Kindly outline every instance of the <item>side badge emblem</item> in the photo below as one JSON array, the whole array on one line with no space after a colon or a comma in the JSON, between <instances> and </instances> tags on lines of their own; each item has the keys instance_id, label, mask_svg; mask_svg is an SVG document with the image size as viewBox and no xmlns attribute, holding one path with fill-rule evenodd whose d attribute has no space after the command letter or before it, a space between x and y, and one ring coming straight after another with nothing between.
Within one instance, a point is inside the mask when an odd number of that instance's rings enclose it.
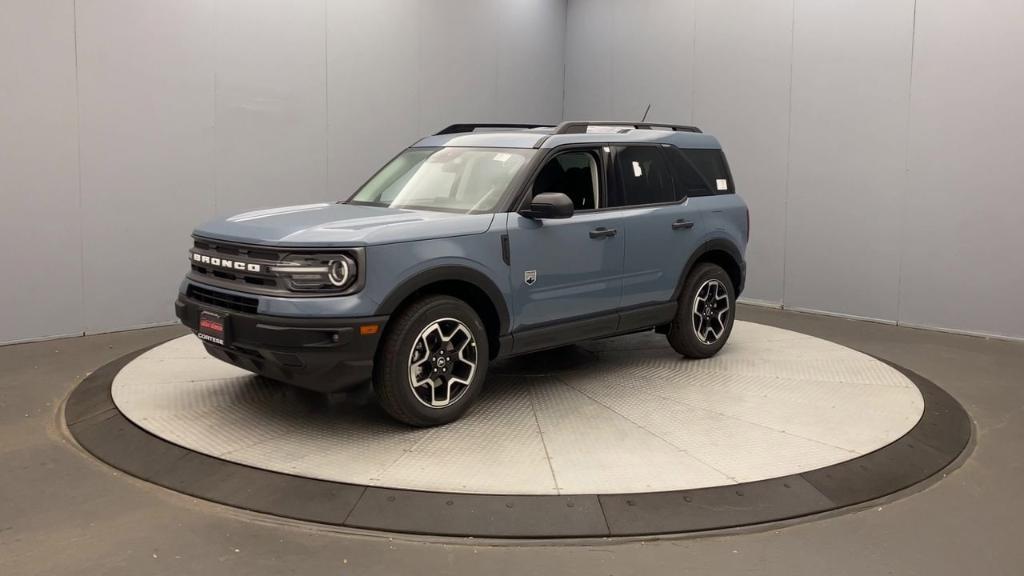
<instances>
[{"instance_id":1,"label":"side badge emblem","mask_svg":"<svg viewBox=\"0 0 1024 576\"><path fill-rule=\"evenodd\" d=\"M524 272L524 280L527 285L531 286L535 283L537 278L537 274L536 270L528 270Z\"/></svg>"}]
</instances>

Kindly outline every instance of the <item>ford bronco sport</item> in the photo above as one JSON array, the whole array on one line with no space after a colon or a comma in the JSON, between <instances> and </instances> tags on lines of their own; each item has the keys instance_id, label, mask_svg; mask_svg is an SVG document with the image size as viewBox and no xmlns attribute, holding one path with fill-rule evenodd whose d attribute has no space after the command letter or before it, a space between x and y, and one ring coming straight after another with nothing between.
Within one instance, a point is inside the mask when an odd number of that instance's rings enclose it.
<instances>
[{"instance_id":1,"label":"ford bronco sport","mask_svg":"<svg viewBox=\"0 0 1024 576\"><path fill-rule=\"evenodd\" d=\"M189 270L176 301L176 315L202 339L210 355L268 378L328 393L371 381L380 404L392 417L416 427L447 423L463 415L483 387L489 361L581 341L653 329L665 334L674 350L691 359L713 356L727 342L734 320L735 298L743 289L750 214L738 196L718 140L694 127L623 122L564 122L555 126L508 124L458 124L423 139L393 158L346 201L247 212L196 228Z\"/></svg>"}]
</instances>

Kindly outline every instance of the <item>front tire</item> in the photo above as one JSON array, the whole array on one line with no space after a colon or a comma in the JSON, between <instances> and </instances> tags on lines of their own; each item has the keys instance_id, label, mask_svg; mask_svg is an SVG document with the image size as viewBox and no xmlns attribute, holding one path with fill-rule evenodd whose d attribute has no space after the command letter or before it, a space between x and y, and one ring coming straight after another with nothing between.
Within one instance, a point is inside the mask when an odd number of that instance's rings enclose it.
<instances>
[{"instance_id":1,"label":"front tire","mask_svg":"<svg viewBox=\"0 0 1024 576\"><path fill-rule=\"evenodd\" d=\"M465 302L449 296L433 295L416 300L396 315L389 325L375 359L373 385L379 403L393 418L409 425L421 427L441 425L456 420L466 412L483 386L488 366L489 353L486 329L476 312Z\"/></svg>"},{"instance_id":2,"label":"front tire","mask_svg":"<svg viewBox=\"0 0 1024 576\"><path fill-rule=\"evenodd\" d=\"M679 301L676 315L671 324L667 336L669 343L678 353L691 358L707 358L716 354L726 343L733 327L735 312L735 294L731 279L723 268L711 263L703 263L694 268L686 280Z\"/></svg>"}]
</instances>

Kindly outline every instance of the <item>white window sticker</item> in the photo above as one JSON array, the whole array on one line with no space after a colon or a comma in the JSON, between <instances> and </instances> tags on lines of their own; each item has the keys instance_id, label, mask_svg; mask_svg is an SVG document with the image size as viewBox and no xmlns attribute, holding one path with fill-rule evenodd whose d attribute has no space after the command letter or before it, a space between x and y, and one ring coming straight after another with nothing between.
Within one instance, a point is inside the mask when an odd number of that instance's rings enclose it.
<instances>
[{"instance_id":1,"label":"white window sticker","mask_svg":"<svg viewBox=\"0 0 1024 576\"><path fill-rule=\"evenodd\" d=\"M494 155L494 160L498 162L505 162L511 158L511 155L507 153L498 153Z\"/></svg>"},{"instance_id":2,"label":"white window sticker","mask_svg":"<svg viewBox=\"0 0 1024 576\"><path fill-rule=\"evenodd\" d=\"M632 162L633 172L635 177L639 177L643 175L642 169L639 162L638 161L634 161Z\"/></svg>"},{"instance_id":3,"label":"white window sticker","mask_svg":"<svg viewBox=\"0 0 1024 576\"><path fill-rule=\"evenodd\" d=\"M718 191L723 191L728 190L728 184L727 179L716 179L716 186Z\"/></svg>"}]
</instances>

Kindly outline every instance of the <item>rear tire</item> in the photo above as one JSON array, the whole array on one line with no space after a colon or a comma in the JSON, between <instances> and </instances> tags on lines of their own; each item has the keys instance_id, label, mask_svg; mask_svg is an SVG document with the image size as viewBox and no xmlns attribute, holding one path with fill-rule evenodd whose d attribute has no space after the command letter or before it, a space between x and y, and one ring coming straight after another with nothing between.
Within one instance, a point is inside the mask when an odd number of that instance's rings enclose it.
<instances>
[{"instance_id":1,"label":"rear tire","mask_svg":"<svg viewBox=\"0 0 1024 576\"><path fill-rule=\"evenodd\" d=\"M725 270L713 263L702 263L695 267L686 279L679 299L677 313L669 327L667 338L674 350L688 358L707 358L716 354L726 343L733 327L735 312L735 294L732 282Z\"/></svg>"},{"instance_id":2,"label":"rear tire","mask_svg":"<svg viewBox=\"0 0 1024 576\"><path fill-rule=\"evenodd\" d=\"M373 387L380 405L395 419L412 426L423 427L445 424L460 418L468 409L482 388L488 367L489 351L485 326L473 309L462 300L442 295L431 295L414 301L392 318L377 353L374 365Z\"/></svg>"}]
</instances>

